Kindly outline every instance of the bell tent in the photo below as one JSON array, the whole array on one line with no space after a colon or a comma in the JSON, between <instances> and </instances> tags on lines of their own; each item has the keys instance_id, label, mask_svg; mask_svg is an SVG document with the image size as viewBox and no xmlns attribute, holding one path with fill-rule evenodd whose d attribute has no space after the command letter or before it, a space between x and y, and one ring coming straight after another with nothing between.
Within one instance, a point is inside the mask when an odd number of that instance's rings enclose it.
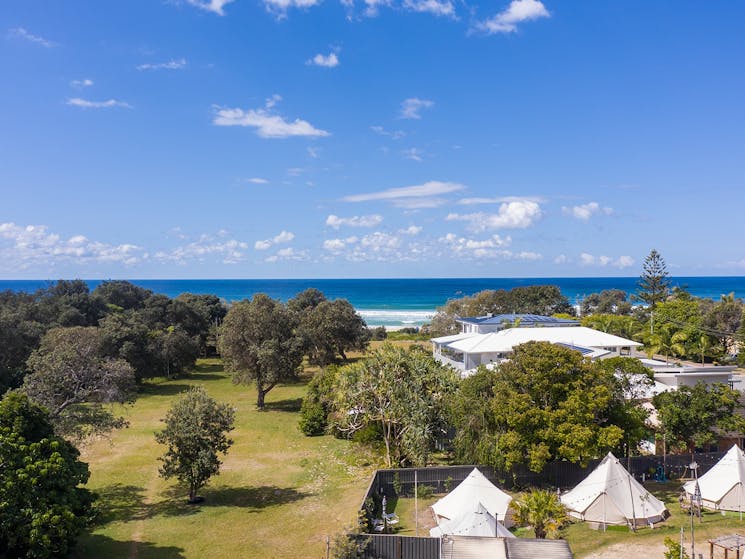
<instances>
[{"instance_id":1,"label":"bell tent","mask_svg":"<svg viewBox=\"0 0 745 559\"><path fill-rule=\"evenodd\" d=\"M467 514L472 514L478 504L482 504L484 509L498 521L505 523L512 497L494 485L476 468L456 487L447 495L431 506L439 525L444 521L457 519Z\"/></svg>"},{"instance_id":2,"label":"bell tent","mask_svg":"<svg viewBox=\"0 0 745 559\"><path fill-rule=\"evenodd\" d=\"M651 524L664 520L669 514L664 504L645 489L634 477L629 474L612 453L608 454L596 468L579 484L572 490L561 496L561 500L573 517L595 524L600 527L607 525L628 525L633 527Z\"/></svg>"},{"instance_id":3,"label":"bell tent","mask_svg":"<svg viewBox=\"0 0 745 559\"><path fill-rule=\"evenodd\" d=\"M454 536L452 535L463 536L504 537L510 538L515 537L501 522L497 522L496 518L483 506L481 502L478 502L477 506L469 512L451 520L443 520L441 524L431 529L430 533L430 537Z\"/></svg>"},{"instance_id":4,"label":"bell tent","mask_svg":"<svg viewBox=\"0 0 745 559\"><path fill-rule=\"evenodd\" d=\"M736 444L705 474L698 479L702 504L706 508L718 510L745 511L745 454ZM695 481L689 481L683 487L689 498L695 493Z\"/></svg>"}]
</instances>

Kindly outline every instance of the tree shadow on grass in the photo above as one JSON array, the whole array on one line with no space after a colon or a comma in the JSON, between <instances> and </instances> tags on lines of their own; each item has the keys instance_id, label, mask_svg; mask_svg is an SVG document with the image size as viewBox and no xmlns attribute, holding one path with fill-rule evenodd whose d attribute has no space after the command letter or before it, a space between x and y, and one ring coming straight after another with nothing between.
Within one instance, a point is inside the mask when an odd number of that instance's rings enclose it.
<instances>
[{"instance_id":1,"label":"tree shadow on grass","mask_svg":"<svg viewBox=\"0 0 745 559\"><path fill-rule=\"evenodd\" d=\"M174 396L189 390L193 386L182 382L168 381L156 383L145 383L140 386L139 391L139 395L168 396Z\"/></svg>"},{"instance_id":2,"label":"tree shadow on grass","mask_svg":"<svg viewBox=\"0 0 745 559\"><path fill-rule=\"evenodd\" d=\"M142 519L148 516L147 506L144 499L144 488L136 486L116 483L97 489L96 514L94 524L101 525L119 521L133 521Z\"/></svg>"},{"instance_id":3,"label":"tree shadow on grass","mask_svg":"<svg viewBox=\"0 0 745 559\"><path fill-rule=\"evenodd\" d=\"M302 398L295 398L293 399L288 399L276 401L269 401L265 402L265 411L299 412L302 404Z\"/></svg>"},{"instance_id":4,"label":"tree shadow on grass","mask_svg":"<svg viewBox=\"0 0 745 559\"><path fill-rule=\"evenodd\" d=\"M239 507L257 512L262 509L292 503L303 499L311 495L291 488L281 488L276 486L238 487L205 487L198 493L204 500L197 505L187 504L185 489L178 487L172 487L159 494L164 500L153 506L153 513L157 510L157 514L172 515L193 514L203 507Z\"/></svg>"},{"instance_id":5,"label":"tree shadow on grass","mask_svg":"<svg viewBox=\"0 0 745 559\"><path fill-rule=\"evenodd\" d=\"M91 534L82 537L75 549L70 556L73 559L114 558L136 557L140 559L186 559L183 548L171 546L162 546L149 542L122 541L98 534Z\"/></svg>"}]
</instances>

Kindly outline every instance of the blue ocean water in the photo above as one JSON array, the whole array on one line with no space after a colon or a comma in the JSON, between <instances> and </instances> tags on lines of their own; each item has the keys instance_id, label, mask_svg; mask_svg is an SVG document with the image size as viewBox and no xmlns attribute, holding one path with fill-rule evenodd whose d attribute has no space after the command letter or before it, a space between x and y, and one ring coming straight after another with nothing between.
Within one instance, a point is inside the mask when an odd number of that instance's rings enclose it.
<instances>
[{"instance_id":1,"label":"blue ocean water","mask_svg":"<svg viewBox=\"0 0 745 559\"><path fill-rule=\"evenodd\" d=\"M199 294L213 294L232 302L252 297L256 293L265 293L274 298L286 301L310 286L319 289L330 299L343 298L349 300L370 326L384 325L391 326L420 325L428 321L437 308L451 299L473 294L486 289L509 289L520 286L549 284L558 286L572 304L578 304L585 295L607 289L620 289L633 294L637 289L638 277L590 278L444 278L402 279L313 279L189 280L185 279L153 280L131 279L132 283L171 297L187 292ZM745 297L745 277L672 277L673 286L684 287L697 297L717 299L723 294L734 292L737 297ZM0 280L0 291L7 290L32 292L51 283L43 280ZM103 280L86 280L92 290Z\"/></svg>"}]
</instances>

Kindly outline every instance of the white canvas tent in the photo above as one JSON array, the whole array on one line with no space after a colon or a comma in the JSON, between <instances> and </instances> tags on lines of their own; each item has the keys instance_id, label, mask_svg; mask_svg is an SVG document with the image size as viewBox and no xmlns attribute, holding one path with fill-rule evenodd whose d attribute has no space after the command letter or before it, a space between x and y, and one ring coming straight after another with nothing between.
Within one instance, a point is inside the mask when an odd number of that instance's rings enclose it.
<instances>
[{"instance_id":1,"label":"white canvas tent","mask_svg":"<svg viewBox=\"0 0 745 559\"><path fill-rule=\"evenodd\" d=\"M507 517L509 507L512 497L495 486L475 467L472 472L456 487L447 495L432 505L433 511L439 524L444 520L453 520L467 514L472 513L477 504L481 503L488 513L495 517L497 521L504 522Z\"/></svg>"},{"instance_id":2,"label":"white canvas tent","mask_svg":"<svg viewBox=\"0 0 745 559\"><path fill-rule=\"evenodd\" d=\"M710 509L736 511L745 512L745 454L736 444L705 474L698 479L703 506ZM695 481L691 481L684 484L684 489L689 497L695 492Z\"/></svg>"},{"instance_id":3,"label":"white canvas tent","mask_svg":"<svg viewBox=\"0 0 745 559\"><path fill-rule=\"evenodd\" d=\"M495 516L491 515L480 501L475 508L459 517L449 520L445 520L438 526L430 530L430 537L441 537L446 535L494 537L515 537L501 522L497 522Z\"/></svg>"},{"instance_id":4,"label":"white canvas tent","mask_svg":"<svg viewBox=\"0 0 745 559\"><path fill-rule=\"evenodd\" d=\"M639 526L659 522L665 519L669 514L664 504L650 493L628 473L612 453L609 453L593 471L575 488L561 496L561 501L569 510L570 516L602 526L607 525L622 525Z\"/></svg>"}]
</instances>

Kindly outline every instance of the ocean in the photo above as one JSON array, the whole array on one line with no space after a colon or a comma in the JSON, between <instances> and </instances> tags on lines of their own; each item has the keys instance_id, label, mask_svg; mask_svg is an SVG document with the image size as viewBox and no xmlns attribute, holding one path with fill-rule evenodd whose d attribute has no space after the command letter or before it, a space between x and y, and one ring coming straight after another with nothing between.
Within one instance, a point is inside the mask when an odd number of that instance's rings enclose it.
<instances>
[{"instance_id":1,"label":"ocean","mask_svg":"<svg viewBox=\"0 0 745 559\"><path fill-rule=\"evenodd\" d=\"M335 279L193 280L183 279L161 280L129 280L134 284L171 297L187 292L199 294L214 294L228 301L235 301L250 297L257 293L265 293L274 298L286 301L310 286L319 289L330 299L345 298L352 304L370 326L418 326L429 321L436 308L443 305L450 299L458 298L487 289L509 289L520 286L549 284L558 286L572 304L578 304L584 296L607 289L620 289L633 294L637 289L638 277L590 278L443 278L409 279ZM734 292L736 297L745 296L745 277L737 276L713 277L672 277L672 285L686 288L695 296L719 300L721 295ZM0 291L8 290L32 292L51 283L43 280L0 280ZM103 280L86 280L92 290Z\"/></svg>"}]
</instances>

